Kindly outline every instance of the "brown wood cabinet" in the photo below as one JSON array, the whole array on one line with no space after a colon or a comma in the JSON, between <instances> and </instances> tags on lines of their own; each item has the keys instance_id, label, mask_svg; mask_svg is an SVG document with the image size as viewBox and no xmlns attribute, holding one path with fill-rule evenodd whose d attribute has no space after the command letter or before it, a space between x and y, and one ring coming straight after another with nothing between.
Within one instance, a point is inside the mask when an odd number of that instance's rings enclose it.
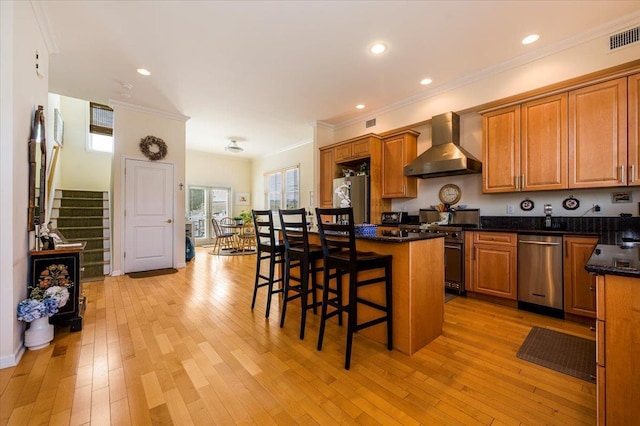
<instances>
[{"instance_id":1,"label":"brown wood cabinet","mask_svg":"<svg viewBox=\"0 0 640 426\"><path fill-rule=\"evenodd\" d=\"M472 270L472 280L471 287L475 292L504 298L516 301L517 295L517 234L513 233L487 232L477 231L473 233Z\"/></svg>"},{"instance_id":2,"label":"brown wood cabinet","mask_svg":"<svg viewBox=\"0 0 640 426\"><path fill-rule=\"evenodd\" d=\"M548 190L567 188L568 177L567 168L567 94L563 93L490 112L483 116L483 193L503 192Z\"/></svg>"},{"instance_id":3,"label":"brown wood cabinet","mask_svg":"<svg viewBox=\"0 0 640 426\"><path fill-rule=\"evenodd\" d=\"M598 238L592 237L564 236L564 312L591 318L595 318L596 314L596 289L595 276L588 273L584 268L594 249L598 242Z\"/></svg>"},{"instance_id":4,"label":"brown wood cabinet","mask_svg":"<svg viewBox=\"0 0 640 426\"><path fill-rule=\"evenodd\" d=\"M420 133L410 130L388 136L382 139L382 198L415 198L417 195L417 178L404 176L404 166L417 157L417 138Z\"/></svg>"},{"instance_id":5,"label":"brown wood cabinet","mask_svg":"<svg viewBox=\"0 0 640 426\"><path fill-rule=\"evenodd\" d=\"M367 159L370 155L370 142L371 133L362 137L350 140L335 146L335 163L343 163L361 159Z\"/></svg>"},{"instance_id":6,"label":"brown wood cabinet","mask_svg":"<svg viewBox=\"0 0 640 426\"><path fill-rule=\"evenodd\" d=\"M628 77L628 167L628 185L636 186L640 185L640 96L640 74L636 74Z\"/></svg>"},{"instance_id":7,"label":"brown wood cabinet","mask_svg":"<svg viewBox=\"0 0 640 426\"><path fill-rule=\"evenodd\" d=\"M596 360L597 364L597 420L599 425L627 425L636 424L640 414L640 405L637 397L640 393L640 279L611 275L597 276Z\"/></svg>"},{"instance_id":8,"label":"brown wood cabinet","mask_svg":"<svg viewBox=\"0 0 640 426\"><path fill-rule=\"evenodd\" d=\"M568 140L567 136L568 124L567 115L568 111L567 102L568 97L567 93L563 93L522 104L521 119L521 180L520 189L526 191L541 190L564 189L568 187Z\"/></svg>"},{"instance_id":9,"label":"brown wood cabinet","mask_svg":"<svg viewBox=\"0 0 640 426\"><path fill-rule=\"evenodd\" d=\"M318 205L323 208L332 207L333 199L333 180L335 177L335 170L334 149L332 148L320 150L320 181Z\"/></svg>"},{"instance_id":10,"label":"brown wood cabinet","mask_svg":"<svg viewBox=\"0 0 640 426\"><path fill-rule=\"evenodd\" d=\"M569 92L569 167L570 173L569 188L588 188L626 185L627 135L627 76L617 79L589 86Z\"/></svg>"},{"instance_id":11,"label":"brown wood cabinet","mask_svg":"<svg viewBox=\"0 0 640 426\"><path fill-rule=\"evenodd\" d=\"M483 192L489 193L518 191L519 187L518 178L520 174L520 105L515 105L490 112L483 115L483 143L482 147L483 157L483 168L482 172Z\"/></svg>"}]
</instances>

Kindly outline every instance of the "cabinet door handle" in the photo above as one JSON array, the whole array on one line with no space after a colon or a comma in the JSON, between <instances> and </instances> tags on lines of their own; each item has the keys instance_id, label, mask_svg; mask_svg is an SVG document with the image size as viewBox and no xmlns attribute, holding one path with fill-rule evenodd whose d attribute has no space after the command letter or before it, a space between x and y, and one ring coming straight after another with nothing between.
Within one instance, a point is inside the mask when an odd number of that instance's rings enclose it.
<instances>
[{"instance_id":1,"label":"cabinet door handle","mask_svg":"<svg viewBox=\"0 0 640 426\"><path fill-rule=\"evenodd\" d=\"M619 180L621 183L625 183L625 166L619 166Z\"/></svg>"},{"instance_id":2,"label":"cabinet door handle","mask_svg":"<svg viewBox=\"0 0 640 426\"><path fill-rule=\"evenodd\" d=\"M635 175L635 164L633 164L629 166L629 181L630 183L635 182L636 178Z\"/></svg>"},{"instance_id":3,"label":"cabinet door handle","mask_svg":"<svg viewBox=\"0 0 640 426\"><path fill-rule=\"evenodd\" d=\"M523 175L525 174L521 175L521 181L520 188L523 189L525 188L526 178L525 180L525 175Z\"/></svg>"},{"instance_id":4,"label":"cabinet door handle","mask_svg":"<svg viewBox=\"0 0 640 426\"><path fill-rule=\"evenodd\" d=\"M568 258L569 251L568 248L568 241L565 241L565 258Z\"/></svg>"},{"instance_id":5,"label":"cabinet door handle","mask_svg":"<svg viewBox=\"0 0 640 426\"><path fill-rule=\"evenodd\" d=\"M517 191L519 188L519 178L518 176L514 176L514 186Z\"/></svg>"},{"instance_id":6,"label":"cabinet door handle","mask_svg":"<svg viewBox=\"0 0 640 426\"><path fill-rule=\"evenodd\" d=\"M590 291L595 291L595 287L592 285L590 285L589 288Z\"/></svg>"}]
</instances>

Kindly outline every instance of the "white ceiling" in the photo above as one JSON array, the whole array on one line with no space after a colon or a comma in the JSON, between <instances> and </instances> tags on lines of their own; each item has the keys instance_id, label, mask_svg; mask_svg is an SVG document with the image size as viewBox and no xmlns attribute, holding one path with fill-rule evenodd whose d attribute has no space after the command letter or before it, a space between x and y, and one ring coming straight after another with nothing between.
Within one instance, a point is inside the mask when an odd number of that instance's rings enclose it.
<instances>
[{"instance_id":1,"label":"white ceiling","mask_svg":"<svg viewBox=\"0 0 640 426\"><path fill-rule=\"evenodd\" d=\"M48 39L54 53L50 59L49 90L54 93L104 103L113 100L189 116L186 126L187 148L223 154L229 137L236 137L245 151L239 156L260 157L313 140L312 125L318 120L335 125L359 117L371 117L376 109L450 87L476 74L506 67L506 63L542 55L562 45L589 37L595 30L620 27L634 17L640 19L640 1L235 1L49 1L35 5L49 31ZM387 54L377 58L367 53L367 46L381 39L391 46ZM523 46L519 40L534 31L542 36L534 45ZM142 66L153 74L144 78L135 72ZM428 76L434 84L424 87L418 82ZM355 104L366 104L364 111L356 111ZM124 89L122 83L134 85L130 90Z\"/></svg>"}]
</instances>

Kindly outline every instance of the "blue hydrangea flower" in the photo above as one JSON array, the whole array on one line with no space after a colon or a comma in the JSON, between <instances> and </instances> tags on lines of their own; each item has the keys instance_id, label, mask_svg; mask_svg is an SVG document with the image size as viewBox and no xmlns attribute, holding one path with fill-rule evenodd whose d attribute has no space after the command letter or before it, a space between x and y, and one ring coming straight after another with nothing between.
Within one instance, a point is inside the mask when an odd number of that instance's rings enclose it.
<instances>
[{"instance_id":1,"label":"blue hydrangea flower","mask_svg":"<svg viewBox=\"0 0 640 426\"><path fill-rule=\"evenodd\" d=\"M17 307L17 319L27 322L31 322L42 317L48 317L58 312L58 301L52 298L46 298L41 301L33 299L26 299L20 302Z\"/></svg>"}]
</instances>

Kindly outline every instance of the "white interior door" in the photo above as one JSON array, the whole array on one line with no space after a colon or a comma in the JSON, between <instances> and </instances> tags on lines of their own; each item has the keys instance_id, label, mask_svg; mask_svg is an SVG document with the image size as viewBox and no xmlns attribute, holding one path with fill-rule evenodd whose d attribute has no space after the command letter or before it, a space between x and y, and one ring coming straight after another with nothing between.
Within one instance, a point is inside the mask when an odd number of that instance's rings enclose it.
<instances>
[{"instance_id":1,"label":"white interior door","mask_svg":"<svg viewBox=\"0 0 640 426\"><path fill-rule=\"evenodd\" d=\"M125 164L125 273L160 269L173 267L173 245L174 225L173 214L174 196L173 191L174 169L172 164L126 159Z\"/></svg>"}]
</instances>

